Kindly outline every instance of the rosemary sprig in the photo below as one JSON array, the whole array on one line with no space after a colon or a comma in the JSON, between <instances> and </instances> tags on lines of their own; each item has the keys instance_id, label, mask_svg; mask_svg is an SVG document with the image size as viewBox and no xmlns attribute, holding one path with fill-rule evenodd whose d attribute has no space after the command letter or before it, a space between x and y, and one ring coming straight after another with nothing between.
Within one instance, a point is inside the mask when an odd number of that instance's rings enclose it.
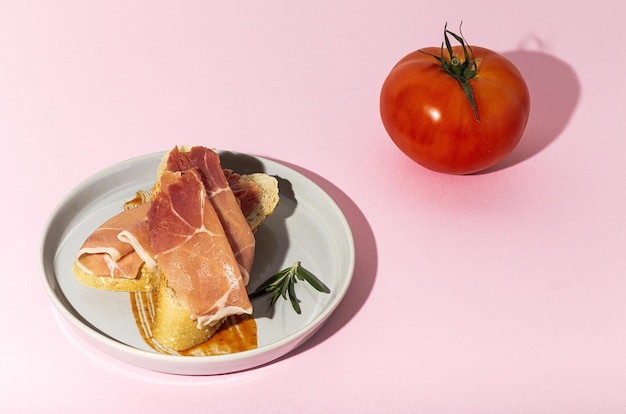
<instances>
[{"instance_id":1,"label":"rosemary sprig","mask_svg":"<svg viewBox=\"0 0 626 414\"><path fill-rule=\"evenodd\" d=\"M325 284L309 271L302 267L299 260L291 266L282 270L270 277L258 286L255 291L249 294L249 300L253 299L269 293L273 293L270 303L272 307L281 296L286 300L289 299L295 311L301 315L301 309L295 291L295 285L298 280L307 282L318 291L324 293L330 293L330 289Z\"/></svg>"}]
</instances>

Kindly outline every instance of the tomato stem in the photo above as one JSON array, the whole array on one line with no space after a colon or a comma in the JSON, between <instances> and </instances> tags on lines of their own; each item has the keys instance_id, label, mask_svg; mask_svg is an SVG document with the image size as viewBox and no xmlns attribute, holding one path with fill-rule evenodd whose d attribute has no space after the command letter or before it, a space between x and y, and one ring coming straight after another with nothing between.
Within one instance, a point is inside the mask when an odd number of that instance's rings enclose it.
<instances>
[{"instance_id":1,"label":"tomato stem","mask_svg":"<svg viewBox=\"0 0 626 414\"><path fill-rule=\"evenodd\" d=\"M447 29L447 22L444 28L444 41L442 42L440 56L419 50L420 52L428 55L436 59L444 70L458 81L468 100L473 111L476 121L480 122L478 112L475 101L473 90L468 81L476 76L478 70L471 47L465 40L459 26L460 35L455 34ZM459 42L463 50L463 60L454 54L448 34L455 38L455 40ZM447 60L444 51L444 45L449 55Z\"/></svg>"}]
</instances>

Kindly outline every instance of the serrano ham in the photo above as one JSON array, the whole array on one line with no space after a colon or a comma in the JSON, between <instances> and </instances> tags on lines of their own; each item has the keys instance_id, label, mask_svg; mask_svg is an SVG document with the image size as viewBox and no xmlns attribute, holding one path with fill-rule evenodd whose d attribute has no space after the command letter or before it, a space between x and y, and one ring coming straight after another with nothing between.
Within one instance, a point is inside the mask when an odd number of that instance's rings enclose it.
<instances>
[{"instance_id":1,"label":"serrano ham","mask_svg":"<svg viewBox=\"0 0 626 414\"><path fill-rule=\"evenodd\" d=\"M150 205L143 204L136 207L122 212L105 222L88 237L77 253L76 266L87 274L94 276L106 276L116 278L135 279L139 274L144 262L152 270L156 267L156 263L152 258L151 247L147 232L146 215Z\"/></svg>"},{"instance_id":2,"label":"serrano ham","mask_svg":"<svg viewBox=\"0 0 626 414\"><path fill-rule=\"evenodd\" d=\"M186 171L193 168L205 172L201 173L205 186L209 185L213 190L212 204L216 206L220 220L227 231L227 236L239 264L244 283L247 284L254 254L255 240L245 216L253 211L260 203L259 195L260 191L253 181L241 181L241 176L229 170L223 170L221 174L215 168L220 168L219 158L215 152L202 147L193 147L189 154L194 153L191 159L176 148L168 154L168 168L174 171ZM97 277L109 277L132 280L140 274L141 267L145 264L144 270L151 272L157 270L147 226L146 215L151 203L148 200L120 213L104 223L90 235L78 251L75 262L76 267L86 275ZM240 209L240 214L234 208L235 204ZM224 191L224 182L229 187ZM201 166L200 170L195 165Z\"/></svg>"},{"instance_id":3,"label":"serrano ham","mask_svg":"<svg viewBox=\"0 0 626 414\"><path fill-rule=\"evenodd\" d=\"M249 274L251 270L255 251L255 238L243 212L241 203L235 195L223 170L217 153L205 147L196 146L191 148L189 152L180 152L177 147L171 150L167 162L167 170L174 172L182 172L196 169L206 190L208 197L218 216L239 265L245 286L249 281ZM254 194L254 191L242 191L241 195L247 195ZM237 184L237 178L233 177L232 182ZM249 202L258 202L258 198Z\"/></svg>"},{"instance_id":4,"label":"serrano ham","mask_svg":"<svg viewBox=\"0 0 626 414\"><path fill-rule=\"evenodd\" d=\"M183 172L164 172L161 181L161 190L154 199L148 212L148 229L154 255L160 270L166 277L168 284L188 307L192 318L197 319L199 325L209 325L217 323L227 316L238 314L251 314L252 306L249 301L238 262L216 211L209 199L205 185L196 169L190 169Z\"/></svg>"}]
</instances>

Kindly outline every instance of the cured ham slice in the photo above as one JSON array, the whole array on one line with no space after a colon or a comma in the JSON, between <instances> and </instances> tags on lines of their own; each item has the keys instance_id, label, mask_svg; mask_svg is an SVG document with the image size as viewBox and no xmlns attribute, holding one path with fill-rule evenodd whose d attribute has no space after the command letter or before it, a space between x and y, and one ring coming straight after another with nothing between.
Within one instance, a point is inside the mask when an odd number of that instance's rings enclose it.
<instances>
[{"instance_id":1,"label":"cured ham slice","mask_svg":"<svg viewBox=\"0 0 626 414\"><path fill-rule=\"evenodd\" d=\"M251 314L252 306L249 301L239 266L219 217L210 200L199 173L193 168L182 173L164 172L161 181L161 190L152 201L148 214L148 229L154 255L160 270L165 275L168 284L189 309L191 316L203 325L211 325L220 321L225 317L238 314Z\"/></svg>"},{"instance_id":2,"label":"cured ham slice","mask_svg":"<svg viewBox=\"0 0 626 414\"><path fill-rule=\"evenodd\" d=\"M229 169L224 169L223 171L230 187L238 201L242 212L245 217L252 213L255 208L260 202L260 191L256 183L242 180L242 176L240 174L236 173Z\"/></svg>"},{"instance_id":3,"label":"cured ham slice","mask_svg":"<svg viewBox=\"0 0 626 414\"><path fill-rule=\"evenodd\" d=\"M143 204L136 207L122 212L105 222L88 237L77 253L76 260L76 266L88 275L130 279L135 279L139 274L141 268L144 263L153 270L157 263L152 258L151 246L148 238L146 216L150 204Z\"/></svg>"},{"instance_id":4,"label":"cured ham slice","mask_svg":"<svg viewBox=\"0 0 626 414\"><path fill-rule=\"evenodd\" d=\"M239 265L244 282L247 286L249 279L249 274L251 270L255 251L255 238L242 210L241 204L230 187L229 182L221 166L219 155L206 147L194 146L187 152L180 152L177 147L170 151L166 169L173 172L183 172L193 169L197 170L207 192L209 199L215 210L224 229L229 242Z\"/></svg>"}]
</instances>

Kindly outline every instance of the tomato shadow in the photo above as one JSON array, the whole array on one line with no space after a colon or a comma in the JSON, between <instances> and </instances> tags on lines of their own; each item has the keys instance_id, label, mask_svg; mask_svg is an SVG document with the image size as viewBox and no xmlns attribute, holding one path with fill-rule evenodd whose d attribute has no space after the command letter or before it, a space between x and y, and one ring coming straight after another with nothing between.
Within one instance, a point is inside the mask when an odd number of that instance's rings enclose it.
<instances>
[{"instance_id":1,"label":"tomato shadow","mask_svg":"<svg viewBox=\"0 0 626 414\"><path fill-rule=\"evenodd\" d=\"M525 79L530 92L531 106L529 120L520 142L514 151L506 158L496 165L482 172L486 173L498 171L518 164L536 155L546 148L559 137L569 121L578 103L581 91L581 87L573 68L565 62L550 54L541 51L527 50L521 49L501 54L518 67Z\"/></svg>"}]
</instances>

